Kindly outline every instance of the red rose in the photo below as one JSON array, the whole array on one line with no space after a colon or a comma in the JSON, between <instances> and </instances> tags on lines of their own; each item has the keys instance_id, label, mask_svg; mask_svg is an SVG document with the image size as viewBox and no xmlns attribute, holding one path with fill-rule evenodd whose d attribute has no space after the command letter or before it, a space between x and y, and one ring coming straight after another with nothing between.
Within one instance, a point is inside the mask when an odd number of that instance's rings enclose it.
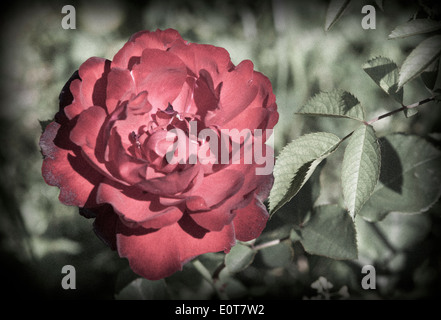
<instances>
[{"instance_id":1,"label":"red rose","mask_svg":"<svg viewBox=\"0 0 441 320\"><path fill-rule=\"evenodd\" d=\"M246 154L253 147L266 148L266 156L272 156L271 150L264 145L267 136L266 129L272 129L278 120L275 99L270 82L265 76L253 70L252 61L244 61L235 67L226 50L215 46L190 43L183 40L177 31L169 29L155 32L142 31L135 34L114 57L113 61L94 57L85 61L64 87L60 95L60 110L41 136L40 144L44 157L42 173L47 184L60 188L60 201L65 204L80 207L80 213L88 218L95 218L94 227L96 234L128 261L135 272L148 279L158 279L168 276L181 269L184 263L203 253L221 251L228 252L237 240L248 241L259 236L266 224L268 214L262 202L268 196L273 180L271 172L256 173L266 165L255 155L251 162ZM239 146L240 161L231 161L234 146ZM252 134L242 138L227 131L234 130ZM177 161L168 161L181 151L185 151ZM221 162L215 151L224 151ZM197 153L190 153L193 145ZM203 158L208 153L211 157Z\"/></svg>"}]
</instances>

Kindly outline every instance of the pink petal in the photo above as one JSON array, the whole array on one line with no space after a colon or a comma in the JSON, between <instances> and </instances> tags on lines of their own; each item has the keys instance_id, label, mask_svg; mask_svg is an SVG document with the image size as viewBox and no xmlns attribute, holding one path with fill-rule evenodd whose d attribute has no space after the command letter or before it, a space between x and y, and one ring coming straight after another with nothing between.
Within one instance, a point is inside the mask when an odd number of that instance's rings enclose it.
<instances>
[{"instance_id":1,"label":"pink petal","mask_svg":"<svg viewBox=\"0 0 441 320\"><path fill-rule=\"evenodd\" d=\"M132 73L139 92L144 90L148 92L148 98L153 107L159 109L164 110L180 93L187 77L187 71L186 67L181 60L170 52L166 52L156 49L145 49L142 54L140 63L134 66Z\"/></svg>"},{"instance_id":2,"label":"pink petal","mask_svg":"<svg viewBox=\"0 0 441 320\"><path fill-rule=\"evenodd\" d=\"M72 119L83 111L94 105L98 106L105 107L107 80L107 75L110 70L110 61L102 58L92 57L85 61L78 70L80 79L77 79L71 82L70 89L73 96L72 104L64 108L65 113L69 119Z\"/></svg>"},{"instance_id":3,"label":"pink petal","mask_svg":"<svg viewBox=\"0 0 441 320\"><path fill-rule=\"evenodd\" d=\"M221 251L228 252L235 243L234 230L231 225L227 225L220 232L209 232L195 224L190 217L184 215L179 222L158 230L154 229L131 229L120 222L117 227L117 246L120 256L127 258L133 271L146 278L152 280L156 280L169 276L175 272L181 270L183 265L193 258L204 253Z\"/></svg>"},{"instance_id":4,"label":"pink petal","mask_svg":"<svg viewBox=\"0 0 441 320\"><path fill-rule=\"evenodd\" d=\"M115 55L113 59L111 64L112 68L116 68L132 70L133 66L138 63L139 63L142 52L145 48L138 44L129 40Z\"/></svg>"},{"instance_id":5,"label":"pink petal","mask_svg":"<svg viewBox=\"0 0 441 320\"><path fill-rule=\"evenodd\" d=\"M70 140L81 148L81 153L90 165L104 176L124 184L128 184L124 180L120 179L114 173L109 171L108 165L104 159L106 142L102 141L103 137L102 127L106 119L106 111L102 108L97 106L93 106L80 114L75 126L70 133Z\"/></svg>"},{"instance_id":6,"label":"pink petal","mask_svg":"<svg viewBox=\"0 0 441 320\"><path fill-rule=\"evenodd\" d=\"M264 229L266 225L269 215L265 207L261 201L257 197L253 197L255 198L245 207L240 209L235 210L235 216L233 222L236 234L236 238L240 241L249 241L254 239L258 237Z\"/></svg>"},{"instance_id":7,"label":"pink petal","mask_svg":"<svg viewBox=\"0 0 441 320\"><path fill-rule=\"evenodd\" d=\"M95 204L95 200L92 196L95 187L104 177L86 162L80 153L80 149L68 140L70 127L67 125L61 125L55 122L51 122L46 128L40 139L40 145L44 158L42 169L42 174L47 184L59 187L60 191L59 199L63 204L82 207Z\"/></svg>"},{"instance_id":8,"label":"pink petal","mask_svg":"<svg viewBox=\"0 0 441 320\"><path fill-rule=\"evenodd\" d=\"M230 186L232 192L225 193L226 188L220 190L224 192L217 192L219 188L214 192L212 186L222 186L222 182L216 183L207 183L203 180L200 186L204 185L204 188L200 187L190 193L197 197L199 191L201 193L203 200L210 199L209 191L217 194L212 196L219 198L223 196L225 200L205 211L197 212L190 212L191 216L197 224L211 231L217 231L221 230L223 226L232 222L235 217L237 210L249 205L249 202L255 197L261 201L265 200L268 196L273 182L273 178L272 174L266 175L256 175L256 168L264 165L248 164L232 164L226 169L218 171L217 174L221 177L223 171L231 171L240 172L243 183L239 183L239 188L235 188L234 186ZM197 204L193 198L191 204L193 206L187 209L192 210ZM206 191L202 191L205 187Z\"/></svg>"},{"instance_id":9,"label":"pink petal","mask_svg":"<svg viewBox=\"0 0 441 320\"><path fill-rule=\"evenodd\" d=\"M173 197L178 194L187 191L187 189L192 187L194 181L202 169L199 165L191 165L181 170L176 170L167 174L162 174L148 167L146 171L145 179L136 184L136 186L148 192L166 197Z\"/></svg>"},{"instance_id":10,"label":"pink petal","mask_svg":"<svg viewBox=\"0 0 441 320\"><path fill-rule=\"evenodd\" d=\"M113 126L108 141L108 157L109 161L106 163L106 167L112 175L118 182L123 181L125 185L134 185L144 180L144 173L148 165L148 164L145 160L137 158L127 152L127 149L123 142L122 138L118 132L117 128Z\"/></svg>"},{"instance_id":11,"label":"pink petal","mask_svg":"<svg viewBox=\"0 0 441 320\"><path fill-rule=\"evenodd\" d=\"M216 88L222 80L221 75L233 67L228 51L223 48L210 45L190 43L186 44L181 42L177 42L168 50L180 58L194 75L199 75L200 71L203 70L213 76L213 83Z\"/></svg>"},{"instance_id":12,"label":"pink petal","mask_svg":"<svg viewBox=\"0 0 441 320\"><path fill-rule=\"evenodd\" d=\"M114 57L112 63L112 67L132 70L134 66L140 62L140 58L144 49L157 49L165 51L175 43L180 42L184 43L183 39L177 31L172 29L168 29L163 31L158 29L156 32L144 31L140 31L131 36L129 40L117 53Z\"/></svg>"},{"instance_id":13,"label":"pink petal","mask_svg":"<svg viewBox=\"0 0 441 320\"><path fill-rule=\"evenodd\" d=\"M162 30L158 29L153 32L145 30L138 32L131 36L129 41L133 41L138 44L144 48L159 49L164 51L171 47L177 42L184 43L184 41L178 31L168 28L170 29Z\"/></svg>"},{"instance_id":14,"label":"pink petal","mask_svg":"<svg viewBox=\"0 0 441 320\"><path fill-rule=\"evenodd\" d=\"M198 188L193 188L192 191L187 194L187 196L196 196L202 198L207 206L210 207L214 206L227 199L238 192L241 188L244 180L243 173L235 170L225 169L226 170L221 170L205 177L203 179L201 183Z\"/></svg>"},{"instance_id":15,"label":"pink petal","mask_svg":"<svg viewBox=\"0 0 441 320\"><path fill-rule=\"evenodd\" d=\"M106 103L108 114L111 114L115 109L118 104L124 101L129 99L132 95L136 94L135 84L129 70L126 69L112 68L108 76L108 84L106 89L107 97Z\"/></svg>"},{"instance_id":16,"label":"pink petal","mask_svg":"<svg viewBox=\"0 0 441 320\"><path fill-rule=\"evenodd\" d=\"M252 62L248 60L244 60L234 69L224 75L222 89L220 93L220 110L217 111L209 121L213 124L223 125L224 124L248 107L251 102L255 99L258 89L253 80L254 75Z\"/></svg>"},{"instance_id":17,"label":"pink petal","mask_svg":"<svg viewBox=\"0 0 441 320\"><path fill-rule=\"evenodd\" d=\"M97 203L106 203L111 204L116 213L120 216L124 223L133 228L140 226L144 228L161 228L177 222L182 216L182 212L178 207L172 206L164 206L159 203L158 197L144 192L138 188L121 186L109 180L105 180L99 185L97 193Z\"/></svg>"}]
</instances>

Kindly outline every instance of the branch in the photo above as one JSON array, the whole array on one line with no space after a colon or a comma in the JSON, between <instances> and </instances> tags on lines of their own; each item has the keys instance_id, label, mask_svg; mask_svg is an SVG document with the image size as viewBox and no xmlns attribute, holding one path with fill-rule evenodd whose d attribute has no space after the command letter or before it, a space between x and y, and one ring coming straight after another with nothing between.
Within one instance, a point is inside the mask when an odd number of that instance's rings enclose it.
<instances>
[{"instance_id":1,"label":"branch","mask_svg":"<svg viewBox=\"0 0 441 320\"><path fill-rule=\"evenodd\" d=\"M396 113L409 109L415 108L422 105L435 100L435 97L431 97L407 106L403 105L402 106L402 107L389 112L374 118L366 122L365 123L365 124L370 125L376 122L377 121L390 116Z\"/></svg>"}]
</instances>

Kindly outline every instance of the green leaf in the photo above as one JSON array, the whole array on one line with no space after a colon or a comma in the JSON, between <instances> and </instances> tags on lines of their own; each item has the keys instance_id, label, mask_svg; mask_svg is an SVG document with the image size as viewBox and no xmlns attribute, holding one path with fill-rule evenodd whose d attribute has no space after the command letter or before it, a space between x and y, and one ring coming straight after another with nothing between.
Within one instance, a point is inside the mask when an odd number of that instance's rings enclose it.
<instances>
[{"instance_id":1,"label":"green leaf","mask_svg":"<svg viewBox=\"0 0 441 320\"><path fill-rule=\"evenodd\" d=\"M402 104L403 101L403 90L401 87L397 92L398 85L398 81L399 71L397 65L391 60L387 58L383 57L377 57L370 60L363 65L363 70L374 80L376 84L388 94L392 96L395 100Z\"/></svg>"},{"instance_id":2,"label":"green leaf","mask_svg":"<svg viewBox=\"0 0 441 320\"><path fill-rule=\"evenodd\" d=\"M283 226L298 226L302 224L313 209L315 203L320 195L321 184L320 177L323 166L324 167L326 160L324 160L319 165L309 179L299 191L295 197L286 204L277 212L277 216L273 216L272 221L276 218L281 221Z\"/></svg>"},{"instance_id":3,"label":"green leaf","mask_svg":"<svg viewBox=\"0 0 441 320\"><path fill-rule=\"evenodd\" d=\"M253 261L256 254L256 251L245 245L240 244L236 244L225 257L225 264L228 269L231 273L236 273L241 271L248 267Z\"/></svg>"},{"instance_id":4,"label":"green leaf","mask_svg":"<svg viewBox=\"0 0 441 320\"><path fill-rule=\"evenodd\" d=\"M334 90L330 92L322 92L316 95L307 102L297 113L298 114L317 116L340 117L354 119L360 121L364 121L365 116L363 108L358 99L348 92L341 90Z\"/></svg>"},{"instance_id":5,"label":"green leaf","mask_svg":"<svg viewBox=\"0 0 441 320\"><path fill-rule=\"evenodd\" d=\"M357 251L356 232L354 222L346 211L337 205L325 205L316 207L311 217L301 229L301 242L304 248L309 253L329 257L329 258L342 260L347 259L356 259L358 255Z\"/></svg>"},{"instance_id":6,"label":"green leaf","mask_svg":"<svg viewBox=\"0 0 441 320\"><path fill-rule=\"evenodd\" d=\"M392 212L381 221L377 223L378 228L382 231L389 244L396 250L408 250L415 246L425 238L431 229L431 218L427 215L404 215L397 212Z\"/></svg>"},{"instance_id":7,"label":"green leaf","mask_svg":"<svg viewBox=\"0 0 441 320\"><path fill-rule=\"evenodd\" d=\"M291 241L284 241L273 246L264 248L259 251L259 257L266 266L271 268L284 267L291 263L294 255L293 249L291 245Z\"/></svg>"},{"instance_id":8,"label":"green leaf","mask_svg":"<svg viewBox=\"0 0 441 320\"><path fill-rule=\"evenodd\" d=\"M328 7L326 14L325 23L325 31L329 31L332 27L338 20L341 16L349 4L351 0L331 0Z\"/></svg>"},{"instance_id":9,"label":"green leaf","mask_svg":"<svg viewBox=\"0 0 441 320\"><path fill-rule=\"evenodd\" d=\"M418 76L438 58L441 54L441 35L436 35L422 41L409 55L404 61L399 74L398 88L400 88L406 83Z\"/></svg>"},{"instance_id":10,"label":"green leaf","mask_svg":"<svg viewBox=\"0 0 441 320\"><path fill-rule=\"evenodd\" d=\"M115 297L118 300L146 300L161 299L165 299L169 298L165 281L162 279L153 281L142 278L139 278L133 281L118 293Z\"/></svg>"},{"instance_id":11,"label":"green leaf","mask_svg":"<svg viewBox=\"0 0 441 320\"><path fill-rule=\"evenodd\" d=\"M381 169L379 181L372 194L359 213L363 218L369 221L378 221L383 219L389 212L414 213L420 213L429 209L437 200L441 194L441 152L425 140L415 135L393 134L379 140L381 148Z\"/></svg>"},{"instance_id":12,"label":"green leaf","mask_svg":"<svg viewBox=\"0 0 441 320\"><path fill-rule=\"evenodd\" d=\"M276 161L273 173L274 175L274 184L270 193L269 200L271 214L273 214L285 204L292 199L307 181L321 161L331 154L339 145L341 141L337 136L329 133L320 132L305 135L294 140L286 146L281 152Z\"/></svg>"},{"instance_id":13,"label":"green leaf","mask_svg":"<svg viewBox=\"0 0 441 320\"><path fill-rule=\"evenodd\" d=\"M396 27L387 38L391 39L402 38L412 36L414 35L427 33L435 31L441 29L441 22L428 19L414 19Z\"/></svg>"},{"instance_id":14,"label":"green leaf","mask_svg":"<svg viewBox=\"0 0 441 320\"><path fill-rule=\"evenodd\" d=\"M241 299L245 299L249 297L247 287L243 284L236 278L234 274L231 274L227 268L225 268L220 271L219 276L216 280L214 284L218 293L220 299L228 299L232 300Z\"/></svg>"},{"instance_id":15,"label":"green leaf","mask_svg":"<svg viewBox=\"0 0 441 320\"><path fill-rule=\"evenodd\" d=\"M379 178L381 161L380 154L380 150L374 129L368 125L363 125L353 132L345 151L342 166L342 186L345 203L352 217L356 215L371 195L376 185Z\"/></svg>"},{"instance_id":16,"label":"green leaf","mask_svg":"<svg viewBox=\"0 0 441 320\"><path fill-rule=\"evenodd\" d=\"M439 67L439 63L440 59L437 59L427 68L421 73L421 78L423 82L427 89L431 91L435 88L435 85L437 80Z\"/></svg>"}]
</instances>

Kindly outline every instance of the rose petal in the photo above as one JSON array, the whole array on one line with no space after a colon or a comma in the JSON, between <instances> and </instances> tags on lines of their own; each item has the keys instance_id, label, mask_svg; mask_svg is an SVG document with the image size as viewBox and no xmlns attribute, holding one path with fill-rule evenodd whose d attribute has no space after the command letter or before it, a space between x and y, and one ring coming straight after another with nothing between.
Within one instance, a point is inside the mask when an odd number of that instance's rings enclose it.
<instances>
[{"instance_id":1,"label":"rose petal","mask_svg":"<svg viewBox=\"0 0 441 320\"><path fill-rule=\"evenodd\" d=\"M117 53L114 57L112 63L112 67L132 70L134 66L140 62L140 58L144 49L150 48L153 49L158 49L164 51L177 42L185 43L177 31L172 29L162 30L158 30L154 32L146 31L140 31L131 36L129 40Z\"/></svg>"},{"instance_id":2,"label":"rose petal","mask_svg":"<svg viewBox=\"0 0 441 320\"><path fill-rule=\"evenodd\" d=\"M170 102L176 99L181 91L187 76L187 69L183 62L177 57L170 52L166 52L156 49L145 49L142 54L140 63L133 67L132 74L138 91L147 91L149 101L155 109L153 109L153 113L158 109L164 110Z\"/></svg>"},{"instance_id":3,"label":"rose petal","mask_svg":"<svg viewBox=\"0 0 441 320\"><path fill-rule=\"evenodd\" d=\"M182 269L183 264L198 255L210 252L217 252L221 251L228 252L235 243L234 230L231 225L224 226L226 227L218 232L208 232L194 223L189 216L184 215L179 222L158 230L152 229L132 229L119 222L117 229L117 246L120 256L128 259L131 267L134 272L150 280L156 280L169 276L175 272Z\"/></svg>"},{"instance_id":4,"label":"rose petal","mask_svg":"<svg viewBox=\"0 0 441 320\"><path fill-rule=\"evenodd\" d=\"M71 85L74 80L81 80L79 76L78 70L74 72L70 78L65 84L62 89L59 96L59 111L63 113L64 113L64 108L72 103L72 102L74 98L70 89Z\"/></svg>"},{"instance_id":5,"label":"rose petal","mask_svg":"<svg viewBox=\"0 0 441 320\"><path fill-rule=\"evenodd\" d=\"M259 88L253 83L253 66L252 62L248 60L244 60L236 67L229 72L223 75L223 84L220 93L220 103L219 110L209 112L211 116L207 116L206 125L215 125L222 126L248 107L248 106L255 98Z\"/></svg>"},{"instance_id":6,"label":"rose petal","mask_svg":"<svg viewBox=\"0 0 441 320\"><path fill-rule=\"evenodd\" d=\"M85 161L80 152L79 148L72 144L68 139L70 129L68 125L63 126L55 122L51 122L46 128L40 139L40 145L44 158L42 169L42 174L47 184L59 187L60 191L59 200L66 205L81 206L81 207L95 204L95 200L91 196L95 187L104 177Z\"/></svg>"},{"instance_id":7,"label":"rose petal","mask_svg":"<svg viewBox=\"0 0 441 320\"><path fill-rule=\"evenodd\" d=\"M260 200L255 196L252 201L245 207L240 209L235 210L235 216L233 222L237 239L240 241L248 241L252 240L256 238L261 234L265 227L268 219L269 215L266 208Z\"/></svg>"},{"instance_id":8,"label":"rose petal","mask_svg":"<svg viewBox=\"0 0 441 320\"><path fill-rule=\"evenodd\" d=\"M222 172L228 170L241 173L243 183L239 184L240 188L231 187L233 192L228 193L224 201L212 207L207 211L190 213L192 217L197 224L211 231L218 231L222 229L224 225L231 223L235 217L236 211L248 205L254 196L262 201L267 198L273 182L273 178L272 174L266 175L256 175L256 169L262 165L250 164L236 164L218 172L219 178L222 176ZM206 195L203 191L204 196L202 198L206 199L210 195ZM207 186L207 188L210 192L213 189ZM200 185L204 184L206 176ZM198 191L191 191L196 195ZM214 183L210 185L219 185ZM195 206L193 202L190 205Z\"/></svg>"},{"instance_id":9,"label":"rose petal","mask_svg":"<svg viewBox=\"0 0 441 320\"><path fill-rule=\"evenodd\" d=\"M162 228L178 221L182 216L182 212L178 207L172 206L164 206L159 203L159 199L137 188L121 186L109 180L105 180L99 185L97 193L97 203L107 203L111 204L116 213L124 220L125 224L132 228L139 226L146 228Z\"/></svg>"},{"instance_id":10,"label":"rose petal","mask_svg":"<svg viewBox=\"0 0 441 320\"><path fill-rule=\"evenodd\" d=\"M159 49L164 51L171 47L177 42L185 43L184 41L179 33L175 30L170 28L163 30L157 29L154 33L147 30L142 31L138 32L131 36L129 41L133 41L138 44L144 48Z\"/></svg>"},{"instance_id":11,"label":"rose petal","mask_svg":"<svg viewBox=\"0 0 441 320\"><path fill-rule=\"evenodd\" d=\"M200 173L201 169L199 165L190 165L185 168L181 170L177 170L173 172L166 174L162 174L158 172L153 169L148 167L146 171L145 179L144 179L135 185L139 187L148 192L166 197L173 197L178 194L186 191L192 184L195 179L198 175Z\"/></svg>"},{"instance_id":12,"label":"rose petal","mask_svg":"<svg viewBox=\"0 0 441 320\"><path fill-rule=\"evenodd\" d=\"M94 105L97 106L105 107L107 80L107 76L110 70L110 61L102 58L92 57L85 61L79 68L78 72L80 79L73 80L70 86L70 90L73 96L72 104L64 108L65 113L69 119L72 119L83 111Z\"/></svg>"},{"instance_id":13,"label":"rose petal","mask_svg":"<svg viewBox=\"0 0 441 320\"><path fill-rule=\"evenodd\" d=\"M196 80L192 77L187 77L178 96L176 98L171 104L174 110L180 113L195 113L196 109L193 97L195 86Z\"/></svg>"},{"instance_id":14,"label":"rose petal","mask_svg":"<svg viewBox=\"0 0 441 320\"><path fill-rule=\"evenodd\" d=\"M120 135L116 127L112 128L108 143L109 160L106 164L106 166L113 177L117 179L117 181L124 181L124 185L134 185L145 180L144 174L148 165L146 161L140 158L136 158L132 155L128 153L127 148L124 144Z\"/></svg>"},{"instance_id":15,"label":"rose petal","mask_svg":"<svg viewBox=\"0 0 441 320\"><path fill-rule=\"evenodd\" d=\"M108 76L108 84L106 89L106 96L107 98L106 103L108 114L111 114L115 109L118 104L123 101L128 100L131 96L136 94L136 90L134 80L132 76L130 71L126 69L112 68Z\"/></svg>"},{"instance_id":16,"label":"rose petal","mask_svg":"<svg viewBox=\"0 0 441 320\"><path fill-rule=\"evenodd\" d=\"M142 52L145 48L138 44L132 41L128 41L130 42L125 43L123 47L116 53L113 59L111 64L112 68L116 68L132 70L133 66L139 63Z\"/></svg>"},{"instance_id":17,"label":"rose petal","mask_svg":"<svg viewBox=\"0 0 441 320\"><path fill-rule=\"evenodd\" d=\"M185 196L190 196L202 198L206 206L210 207L214 206L227 199L238 192L241 188L244 180L243 173L235 170L226 169L214 173L205 177L204 178L198 188L194 188Z\"/></svg>"},{"instance_id":18,"label":"rose petal","mask_svg":"<svg viewBox=\"0 0 441 320\"><path fill-rule=\"evenodd\" d=\"M217 87L222 80L222 74L234 66L231 61L228 51L223 48L210 45L190 43L186 44L181 42L177 42L168 50L180 58L191 72L195 76L199 74L201 70L203 70L212 76L214 87Z\"/></svg>"}]
</instances>

